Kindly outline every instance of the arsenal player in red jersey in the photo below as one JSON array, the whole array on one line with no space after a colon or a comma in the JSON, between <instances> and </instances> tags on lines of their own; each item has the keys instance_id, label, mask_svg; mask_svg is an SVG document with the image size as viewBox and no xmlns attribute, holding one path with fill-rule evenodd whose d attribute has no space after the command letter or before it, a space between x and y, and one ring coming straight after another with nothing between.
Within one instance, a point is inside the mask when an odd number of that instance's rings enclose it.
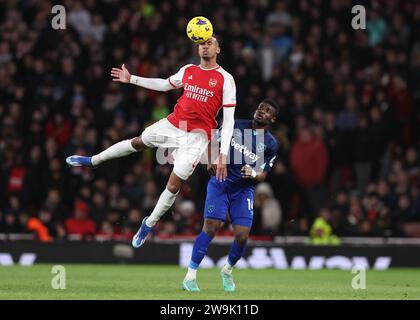
<instances>
[{"instance_id":1,"label":"arsenal player in red jersey","mask_svg":"<svg viewBox=\"0 0 420 320\"><path fill-rule=\"evenodd\" d=\"M130 74L123 63L121 69L112 67L111 74L115 81L134 84L151 90L164 91L182 88L184 89L182 96L178 99L173 112L167 117L146 128L139 137L118 142L100 153L91 157L87 157L75 155L67 157L66 162L71 166L88 166L95 167L108 160L125 156L149 148L161 147L166 148L176 148L173 154L174 160L174 167L165 189L162 193L151 215L144 219L139 230L133 238L132 245L137 248L141 246L154 225L158 222L160 218L172 205L183 183L193 172L207 146L211 136L211 130L216 128L217 123L215 119L220 109L223 108L223 118L219 156L216 161L217 167L216 178L223 181L227 176L226 161L234 126L234 114L236 103L236 89L233 77L217 63L217 57L221 50L217 38L214 36L205 42L198 45L198 53L201 59L199 65L186 65L180 68L178 72L166 79L138 77Z\"/></svg>"}]
</instances>

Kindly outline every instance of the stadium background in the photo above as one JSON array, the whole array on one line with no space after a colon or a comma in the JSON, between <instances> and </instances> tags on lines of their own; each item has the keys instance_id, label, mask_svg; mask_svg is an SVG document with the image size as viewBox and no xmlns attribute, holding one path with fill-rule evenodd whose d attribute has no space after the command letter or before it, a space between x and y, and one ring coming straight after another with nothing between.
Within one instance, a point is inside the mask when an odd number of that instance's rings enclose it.
<instances>
[{"instance_id":1,"label":"stadium background","mask_svg":"<svg viewBox=\"0 0 420 320\"><path fill-rule=\"evenodd\" d=\"M143 217L150 213L166 183L172 166L157 166L152 150L110 162L97 169L67 168L65 157L74 153L91 155L122 139L136 136L149 124L169 114L181 91L160 93L112 82L109 74L110 68L125 63L130 72L141 76L166 78L186 63L198 63L196 48L185 35L186 22L193 16L203 15L209 18L221 40L222 53L218 62L235 77L237 89L237 118L250 118L259 101L266 97L276 99L281 110L273 131L281 146L276 163L266 182L256 188L254 239L269 240L276 236L313 236L312 242L337 244L337 237L420 237L419 149L420 139L420 32L420 4L414 1L357 1L367 8L367 30L353 30L351 8L356 3L348 0L256 1L146 1L54 1L0 2L0 234L7 240L11 235L24 234L22 238L45 242L83 239L87 241L98 239L129 240ZM200 230L207 174L204 166L199 167L183 188L173 209L165 215L154 232L158 239L192 237ZM51 6L62 3L67 11L67 27L64 31L51 29ZM227 225L220 235L231 235Z\"/></svg>"}]
</instances>

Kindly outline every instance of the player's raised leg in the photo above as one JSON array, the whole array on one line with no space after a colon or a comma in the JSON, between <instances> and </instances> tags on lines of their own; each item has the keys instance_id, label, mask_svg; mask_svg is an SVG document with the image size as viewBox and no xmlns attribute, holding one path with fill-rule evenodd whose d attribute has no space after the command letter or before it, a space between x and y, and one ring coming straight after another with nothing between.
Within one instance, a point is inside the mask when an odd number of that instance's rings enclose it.
<instances>
[{"instance_id":1,"label":"player's raised leg","mask_svg":"<svg viewBox=\"0 0 420 320\"><path fill-rule=\"evenodd\" d=\"M136 137L134 138L121 141L111 146L98 154L91 157L87 156L74 155L67 157L66 162L69 165L74 167L76 166L80 166L95 167L99 165L103 162L113 159L123 157L135 152L143 150L146 146L143 142L141 137Z\"/></svg>"},{"instance_id":2,"label":"player's raised leg","mask_svg":"<svg viewBox=\"0 0 420 320\"><path fill-rule=\"evenodd\" d=\"M250 227L239 225L233 225L235 239L231 246L226 264L223 267L220 273L221 275L224 290L227 292L231 292L235 291L236 287L232 275L232 270L234 266L237 262L243 255L245 251L246 245L247 240L250 232Z\"/></svg>"},{"instance_id":3,"label":"player's raised leg","mask_svg":"<svg viewBox=\"0 0 420 320\"><path fill-rule=\"evenodd\" d=\"M172 154L174 158L174 168L169 178L165 189L160 196L158 201L151 215L144 219L140 228L133 238L132 243L133 247L138 248L144 243L147 236L151 231L153 226L159 221L161 217L173 204L179 191L184 183L192 174L202 154L206 149L208 143L206 135L200 132L185 132L174 126L165 119L149 127L142 133L142 138L146 146L163 147L174 147L175 151Z\"/></svg>"},{"instance_id":4,"label":"player's raised leg","mask_svg":"<svg viewBox=\"0 0 420 320\"><path fill-rule=\"evenodd\" d=\"M187 272L182 284L184 290L191 291L200 291L196 281L197 275L197 270L205 255L210 244L216 233L224 223L220 220L210 219L205 219L202 231L197 237L194 243L192 254Z\"/></svg>"},{"instance_id":5,"label":"player's raised leg","mask_svg":"<svg viewBox=\"0 0 420 320\"><path fill-rule=\"evenodd\" d=\"M150 216L144 218L140 227L137 233L133 236L132 243L133 247L137 248L143 245L148 235L151 231L154 225L159 221L161 217L173 204L179 191L181 188L184 180L178 177L173 171L170 176L167 184L165 190L161 194L155 207Z\"/></svg>"}]
</instances>

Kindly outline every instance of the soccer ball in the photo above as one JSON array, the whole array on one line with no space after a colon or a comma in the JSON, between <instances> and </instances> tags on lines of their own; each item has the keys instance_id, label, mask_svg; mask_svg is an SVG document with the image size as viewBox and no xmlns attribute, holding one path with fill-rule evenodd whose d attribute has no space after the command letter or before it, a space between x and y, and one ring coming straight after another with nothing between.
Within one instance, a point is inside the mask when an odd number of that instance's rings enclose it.
<instances>
[{"instance_id":1,"label":"soccer ball","mask_svg":"<svg viewBox=\"0 0 420 320\"><path fill-rule=\"evenodd\" d=\"M206 18L202 16L198 16L193 18L188 22L186 30L188 36L193 42L197 43L201 43L206 41L212 37L213 33L213 27L210 21Z\"/></svg>"}]
</instances>

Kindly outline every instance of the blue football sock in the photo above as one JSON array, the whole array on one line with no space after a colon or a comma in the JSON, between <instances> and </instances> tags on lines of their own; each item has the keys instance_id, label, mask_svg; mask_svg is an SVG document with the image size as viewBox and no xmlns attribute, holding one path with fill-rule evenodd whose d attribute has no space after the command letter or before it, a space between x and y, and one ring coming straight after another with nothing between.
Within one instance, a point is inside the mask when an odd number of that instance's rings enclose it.
<instances>
[{"instance_id":1,"label":"blue football sock","mask_svg":"<svg viewBox=\"0 0 420 320\"><path fill-rule=\"evenodd\" d=\"M245 245L243 246L238 245L236 241L234 241L231 246L228 257L228 262L230 266L234 266L237 262L243 255L246 247Z\"/></svg>"},{"instance_id":2,"label":"blue football sock","mask_svg":"<svg viewBox=\"0 0 420 320\"><path fill-rule=\"evenodd\" d=\"M194 244L192 255L189 265L189 268L193 269L197 269L198 268L206 253L210 243L211 242L213 237L212 237L208 235L204 232L202 231L197 237Z\"/></svg>"}]
</instances>

